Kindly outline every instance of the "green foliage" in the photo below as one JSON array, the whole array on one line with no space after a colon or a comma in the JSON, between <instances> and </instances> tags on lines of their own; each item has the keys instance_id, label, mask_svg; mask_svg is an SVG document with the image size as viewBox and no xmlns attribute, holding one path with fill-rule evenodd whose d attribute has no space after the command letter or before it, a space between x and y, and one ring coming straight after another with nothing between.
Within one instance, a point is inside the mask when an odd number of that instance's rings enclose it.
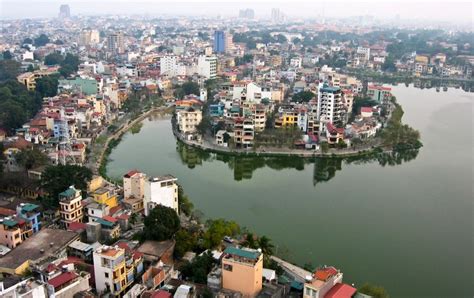
<instances>
[{"instance_id":1,"label":"green foliage","mask_svg":"<svg viewBox=\"0 0 474 298\"><path fill-rule=\"evenodd\" d=\"M132 134L136 134L139 133L143 125L143 123L139 122L135 124L130 128L130 130Z\"/></svg>"},{"instance_id":2,"label":"green foliage","mask_svg":"<svg viewBox=\"0 0 474 298\"><path fill-rule=\"evenodd\" d=\"M11 60L13 57L10 51L8 50L4 50L6 51L3 51L2 55L4 60Z\"/></svg>"},{"instance_id":3,"label":"green foliage","mask_svg":"<svg viewBox=\"0 0 474 298\"><path fill-rule=\"evenodd\" d=\"M370 285L372 284L365 283L365 284L361 286L358 290L358 292L368 295L375 298L389 298L389 294L387 292L383 287L375 285Z\"/></svg>"},{"instance_id":4,"label":"green foliage","mask_svg":"<svg viewBox=\"0 0 474 298\"><path fill-rule=\"evenodd\" d=\"M182 258L187 251L192 251L197 247L198 239L196 234L192 232L182 228L175 234L175 240L176 242L174 250L174 256L179 259Z\"/></svg>"},{"instance_id":5,"label":"green foliage","mask_svg":"<svg viewBox=\"0 0 474 298\"><path fill-rule=\"evenodd\" d=\"M179 211L187 216L191 216L194 206L192 202L190 201L188 196L185 193L184 195L184 191L181 185L179 185L178 188L178 197L179 207Z\"/></svg>"},{"instance_id":6,"label":"green foliage","mask_svg":"<svg viewBox=\"0 0 474 298\"><path fill-rule=\"evenodd\" d=\"M171 239L180 227L180 221L178 216L175 211L171 208L162 205L158 205L151 210L149 215L144 219L144 228L143 232L146 239L150 240L161 241Z\"/></svg>"},{"instance_id":7,"label":"green foliage","mask_svg":"<svg viewBox=\"0 0 474 298\"><path fill-rule=\"evenodd\" d=\"M58 197L59 193L63 192L73 185L76 189L80 189L84 194L87 189L88 183L92 178L92 171L86 167L75 165L60 165L56 166L48 166L42 174L41 184L43 188L48 194L52 206L58 206L59 204Z\"/></svg>"},{"instance_id":8,"label":"green foliage","mask_svg":"<svg viewBox=\"0 0 474 298\"><path fill-rule=\"evenodd\" d=\"M36 82L36 90L42 98L47 97L52 97L57 95L58 85L59 85L58 78L55 74L50 76L45 76L37 79Z\"/></svg>"},{"instance_id":9,"label":"green foliage","mask_svg":"<svg viewBox=\"0 0 474 298\"><path fill-rule=\"evenodd\" d=\"M39 150L35 148L31 149L25 149L19 152L15 155L15 158L18 163L19 164L27 170L27 171L31 169L39 166L46 165L48 162L48 158L44 153Z\"/></svg>"},{"instance_id":10,"label":"green foliage","mask_svg":"<svg viewBox=\"0 0 474 298\"><path fill-rule=\"evenodd\" d=\"M326 142L321 142L320 146L322 154L323 153L327 153L329 149L329 144Z\"/></svg>"},{"instance_id":11,"label":"green foliage","mask_svg":"<svg viewBox=\"0 0 474 298\"><path fill-rule=\"evenodd\" d=\"M392 55L388 55L385 60L383 64L382 65L381 69L384 71L389 72L396 72L397 69L396 68L393 57Z\"/></svg>"},{"instance_id":12,"label":"green foliage","mask_svg":"<svg viewBox=\"0 0 474 298\"><path fill-rule=\"evenodd\" d=\"M206 224L207 225L207 229L203 236L204 247L208 249L212 249L218 247L221 243L222 239L226 236L234 236L240 233L240 227L236 222L232 221L227 221L223 219L219 219L215 220L208 220Z\"/></svg>"},{"instance_id":13,"label":"green foliage","mask_svg":"<svg viewBox=\"0 0 474 298\"><path fill-rule=\"evenodd\" d=\"M347 148L347 144L341 139L339 139L338 143L336 145L337 148L342 149Z\"/></svg>"},{"instance_id":14,"label":"green foliage","mask_svg":"<svg viewBox=\"0 0 474 298\"><path fill-rule=\"evenodd\" d=\"M197 132L202 135L206 134L206 132L210 130L212 126L210 117L206 115L202 118L201 122L196 126L196 128Z\"/></svg>"},{"instance_id":15,"label":"green foliage","mask_svg":"<svg viewBox=\"0 0 474 298\"><path fill-rule=\"evenodd\" d=\"M48 42L49 44L49 38L45 34L41 34L41 35L34 39L34 44L36 47L40 47L46 45Z\"/></svg>"},{"instance_id":16,"label":"green foliage","mask_svg":"<svg viewBox=\"0 0 474 298\"><path fill-rule=\"evenodd\" d=\"M15 80L11 80L0 84L0 127L4 128L9 134L15 129L22 126L25 122L35 114L41 106L42 98L33 92L27 90L25 86Z\"/></svg>"},{"instance_id":17,"label":"green foliage","mask_svg":"<svg viewBox=\"0 0 474 298\"><path fill-rule=\"evenodd\" d=\"M30 38L25 38L22 43L23 44L33 44L33 40Z\"/></svg>"},{"instance_id":18,"label":"green foliage","mask_svg":"<svg viewBox=\"0 0 474 298\"><path fill-rule=\"evenodd\" d=\"M185 279L196 283L203 284L207 284L207 276L214 266L215 262L211 254L210 253L206 253L201 256L197 256L191 263L187 262L180 267L180 271Z\"/></svg>"},{"instance_id":19,"label":"green foliage","mask_svg":"<svg viewBox=\"0 0 474 298\"><path fill-rule=\"evenodd\" d=\"M62 62L64 58L61 54L57 53L52 53L45 56L44 60L44 64L50 66L54 65L58 65Z\"/></svg>"},{"instance_id":20,"label":"green foliage","mask_svg":"<svg viewBox=\"0 0 474 298\"><path fill-rule=\"evenodd\" d=\"M353 115L358 115L360 112L361 107L372 107L379 104L378 102L369 98L354 97L353 105L352 110Z\"/></svg>"},{"instance_id":21,"label":"green foliage","mask_svg":"<svg viewBox=\"0 0 474 298\"><path fill-rule=\"evenodd\" d=\"M60 74L64 77L68 77L72 74L76 72L80 63L79 57L76 56L69 53L68 53L64 59L61 63L61 67L59 70Z\"/></svg>"},{"instance_id":22,"label":"green foliage","mask_svg":"<svg viewBox=\"0 0 474 298\"><path fill-rule=\"evenodd\" d=\"M237 57L235 58L235 62L236 66L245 65L243 64L251 63L253 60L253 55L251 54L244 54L243 57Z\"/></svg>"},{"instance_id":23,"label":"green foliage","mask_svg":"<svg viewBox=\"0 0 474 298\"><path fill-rule=\"evenodd\" d=\"M193 94L199 96L200 94L200 89L198 84L194 82L189 81L184 83L183 83L181 87L182 88L185 95L188 95Z\"/></svg>"},{"instance_id":24,"label":"green foliage","mask_svg":"<svg viewBox=\"0 0 474 298\"><path fill-rule=\"evenodd\" d=\"M9 80L16 80L16 79L20 72L20 68L21 64L16 61L12 60L1 60L0 63L0 82L3 82Z\"/></svg>"},{"instance_id":25,"label":"green foliage","mask_svg":"<svg viewBox=\"0 0 474 298\"><path fill-rule=\"evenodd\" d=\"M302 91L297 93L292 97L291 101L296 102L308 102L315 97L315 94L313 92L309 91Z\"/></svg>"},{"instance_id":26,"label":"green foliage","mask_svg":"<svg viewBox=\"0 0 474 298\"><path fill-rule=\"evenodd\" d=\"M382 138L384 146L390 146L397 150L415 149L419 149L422 145L420 141L420 133L416 130L407 125L402 124L401 120L404 112L400 105L395 103L395 108L390 119L382 132Z\"/></svg>"}]
</instances>

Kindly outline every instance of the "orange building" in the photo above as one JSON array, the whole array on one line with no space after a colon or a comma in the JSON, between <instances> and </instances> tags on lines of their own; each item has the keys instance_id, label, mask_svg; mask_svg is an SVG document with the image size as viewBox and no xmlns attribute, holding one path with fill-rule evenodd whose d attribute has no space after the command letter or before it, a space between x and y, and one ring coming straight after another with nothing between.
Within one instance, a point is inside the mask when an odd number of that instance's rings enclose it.
<instances>
[{"instance_id":1,"label":"orange building","mask_svg":"<svg viewBox=\"0 0 474 298\"><path fill-rule=\"evenodd\" d=\"M228 247L225 249L222 261L222 287L225 289L241 292L244 297L254 297L262 290L263 255L260 251L246 248Z\"/></svg>"}]
</instances>

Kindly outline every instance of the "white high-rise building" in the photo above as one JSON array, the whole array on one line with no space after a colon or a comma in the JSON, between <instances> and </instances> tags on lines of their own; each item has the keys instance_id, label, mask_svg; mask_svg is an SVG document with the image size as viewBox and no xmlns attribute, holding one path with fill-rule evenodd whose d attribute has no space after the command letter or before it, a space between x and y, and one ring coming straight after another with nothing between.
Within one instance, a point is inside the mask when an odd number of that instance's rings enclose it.
<instances>
[{"instance_id":1,"label":"white high-rise building","mask_svg":"<svg viewBox=\"0 0 474 298\"><path fill-rule=\"evenodd\" d=\"M216 78L217 74L217 57L215 56L200 56L198 59L198 74L207 78L208 79L212 79Z\"/></svg>"},{"instance_id":2,"label":"white high-rise building","mask_svg":"<svg viewBox=\"0 0 474 298\"><path fill-rule=\"evenodd\" d=\"M168 55L160 58L160 73L163 75L175 76L178 70L177 57L172 55Z\"/></svg>"},{"instance_id":3,"label":"white high-rise building","mask_svg":"<svg viewBox=\"0 0 474 298\"><path fill-rule=\"evenodd\" d=\"M100 41L100 34L98 30L85 29L81 31L79 38L79 44L84 46L88 46L98 44Z\"/></svg>"},{"instance_id":4,"label":"white high-rise building","mask_svg":"<svg viewBox=\"0 0 474 298\"><path fill-rule=\"evenodd\" d=\"M144 197L144 192L146 180L147 177L146 174L140 172L136 170L132 170L123 176L124 198L128 198L132 196L138 199L143 199Z\"/></svg>"},{"instance_id":5,"label":"white high-rise building","mask_svg":"<svg viewBox=\"0 0 474 298\"><path fill-rule=\"evenodd\" d=\"M338 87L334 87L330 86L326 83L320 83L318 92L317 113L317 119L319 122L319 132L325 132L327 123L340 123L344 124L345 118L345 110L343 98L341 89Z\"/></svg>"},{"instance_id":6,"label":"white high-rise building","mask_svg":"<svg viewBox=\"0 0 474 298\"><path fill-rule=\"evenodd\" d=\"M118 31L118 32L111 34L107 37L107 44L108 50L114 53L116 53L121 54L125 52L124 37L124 35L122 31Z\"/></svg>"},{"instance_id":7,"label":"white high-rise building","mask_svg":"<svg viewBox=\"0 0 474 298\"><path fill-rule=\"evenodd\" d=\"M178 201L178 191L177 178L170 175L165 175L167 176L152 177L147 180L145 184L144 203L145 213L146 217L154 207L158 205L162 205L171 208L177 212L179 212Z\"/></svg>"}]
</instances>

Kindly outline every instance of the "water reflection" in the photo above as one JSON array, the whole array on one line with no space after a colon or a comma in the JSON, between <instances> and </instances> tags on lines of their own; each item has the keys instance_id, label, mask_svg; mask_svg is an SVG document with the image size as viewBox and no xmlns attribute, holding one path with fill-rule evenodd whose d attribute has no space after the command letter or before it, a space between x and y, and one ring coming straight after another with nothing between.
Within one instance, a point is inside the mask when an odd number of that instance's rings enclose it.
<instances>
[{"instance_id":1,"label":"water reflection","mask_svg":"<svg viewBox=\"0 0 474 298\"><path fill-rule=\"evenodd\" d=\"M312 159L297 157L269 157L247 156L234 156L222 154L209 153L203 150L188 146L178 141L177 142L176 149L181 160L188 168L192 169L203 164L203 162L220 161L228 165L229 169L233 171L234 176L234 180L239 181L246 179L252 179L252 175L257 169L267 167L278 171L285 169L294 169L299 171L304 170L306 166L313 166L313 185L315 186L319 183L326 182L334 178L337 172L342 170L343 164L361 164L377 162L382 166L393 166L400 165L405 162L409 162L417 157L419 150L409 150L386 152L377 151L363 156L346 158L316 158Z\"/></svg>"}]
</instances>

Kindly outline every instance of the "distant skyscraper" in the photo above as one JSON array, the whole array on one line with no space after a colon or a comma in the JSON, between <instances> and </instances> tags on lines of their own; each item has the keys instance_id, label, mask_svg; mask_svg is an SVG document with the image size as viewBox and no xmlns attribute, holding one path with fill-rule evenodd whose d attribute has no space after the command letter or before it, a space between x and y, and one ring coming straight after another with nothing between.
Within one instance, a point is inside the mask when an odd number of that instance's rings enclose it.
<instances>
[{"instance_id":1,"label":"distant skyscraper","mask_svg":"<svg viewBox=\"0 0 474 298\"><path fill-rule=\"evenodd\" d=\"M277 23L282 22L284 18L284 16L281 12L279 8L272 8L271 13L271 18L272 22Z\"/></svg>"},{"instance_id":2,"label":"distant skyscraper","mask_svg":"<svg viewBox=\"0 0 474 298\"><path fill-rule=\"evenodd\" d=\"M243 9L239 11L239 18L253 19L255 15L253 9L247 8L248 9Z\"/></svg>"},{"instance_id":3,"label":"distant skyscraper","mask_svg":"<svg viewBox=\"0 0 474 298\"><path fill-rule=\"evenodd\" d=\"M114 53L116 53L121 54L125 52L124 39L123 32L119 31L118 32L111 34L107 37L107 46L108 50Z\"/></svg>"},{"instance_id":4,"label":"distant skyscraper","mask_svg":"<svg viewBox=\"0 0 474 298\"><path fill-rule=\"evenodd\" d=\"M68 18L70 18L70 9L69 5L64 4L60 6L59 17L59 18L63 19Z\"/></svg>"},{"instance_id":5,"label":"distant skyscraper","mask_svg":"<svg viewBox=\"0 0 474 298\"><path fill-rule=\"evenodd\" d=\"M225 40L225 35L224 31L222 31L216 30L214 34L214 52L219 53L224 53L226 49L225 43L226 39Z\"/></svg>"}]
</instances>

